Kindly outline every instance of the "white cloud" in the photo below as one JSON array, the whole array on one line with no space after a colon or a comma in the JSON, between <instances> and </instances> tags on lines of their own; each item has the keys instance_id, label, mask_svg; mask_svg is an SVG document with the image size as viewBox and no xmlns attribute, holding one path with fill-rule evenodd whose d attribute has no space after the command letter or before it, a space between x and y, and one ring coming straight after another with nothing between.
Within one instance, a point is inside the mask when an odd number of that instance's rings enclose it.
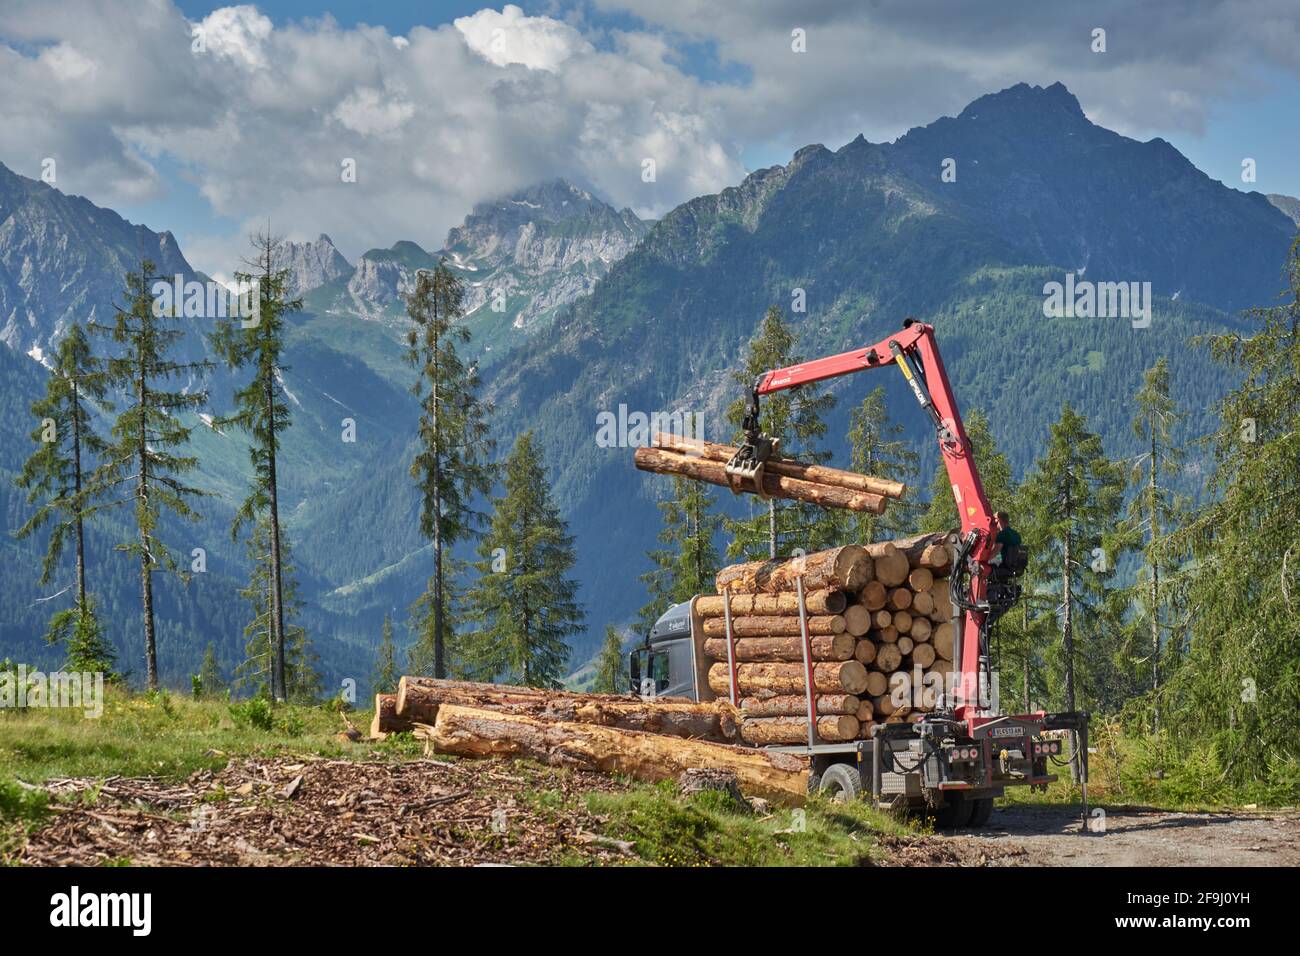
<instances>
[{"instance_id":1,"label":"white cloud","mask_svg":"<svg viewBox=\"0 0 1300 956\"><path fill-rule=\"evenodd\" d=\"M273 30L272 21L257 11L256 7L249 5L241 5L216 9L201 21L197 27L208 50L218 56L232 60L246 68L261 69L267 66L265 48Z\"/></svg>"},{"instance_id":2,"label":"white cloud","mask_svg":"<svg viewBox=\"0 0 1300 956\"><path fill-rule=\"evenodd\" d=\"M496 66L520 64L529 68L554 72L567 60L576 54L590 52L592 48L575 29L562 22L546 17L527 17L517 5L506 5L500 13L490 9L483 9L470 16L457 18L453 24L463 35L470 48Z\"/></svg>"}]
</instances>

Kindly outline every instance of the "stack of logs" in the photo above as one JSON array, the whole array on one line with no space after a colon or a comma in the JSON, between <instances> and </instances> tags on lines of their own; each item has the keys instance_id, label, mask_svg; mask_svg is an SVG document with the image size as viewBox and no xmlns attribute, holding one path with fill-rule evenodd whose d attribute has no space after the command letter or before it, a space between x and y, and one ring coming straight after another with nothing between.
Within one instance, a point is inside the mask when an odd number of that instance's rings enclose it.
<instances>
[{"instance_id":1,"label":"stack of logs","mask_svg":"<svg viewBox=\"0 0 1300 956\"><path fill-rule=\"evenodd\" d=\"M731 682L724 600L729 596L741 738L752 744L798 744L808 742L806 677L796 581L802 576L814 682L817 736L826 743L868 739L874 723L920 719L930 699L911 693L916 676L936 673L945 683L952 668L955 634L948 578L950 554L941 534L861 546L849 545L801 557L735 565L724 569L715 578L719 595L698 598L695 610L703 618L704 654L715 662L708 671L708 685L719 697L731 699Z\"/></svg>"}]
</instances>

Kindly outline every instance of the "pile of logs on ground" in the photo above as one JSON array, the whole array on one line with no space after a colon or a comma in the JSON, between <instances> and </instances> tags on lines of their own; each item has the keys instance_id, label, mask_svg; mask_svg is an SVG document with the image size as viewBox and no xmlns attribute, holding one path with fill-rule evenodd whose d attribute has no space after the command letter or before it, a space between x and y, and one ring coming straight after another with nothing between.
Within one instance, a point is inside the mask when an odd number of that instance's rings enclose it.
<instances>
[{"instance_id":1,"label":"pile of logs on ground","mask_svg":"<svg viewBox=\"0 0 1300 956\"><path fill-rule=\"evenodd\" d=\"M879 514L883 512L888 499L902 497L906 489L903 483L825 466L805 463L791 459L772 458L765 465L761 488L766 496L801 501L827 507ZM664 433L655 433L652 447L636 448L633 461L638 469L655 473L676 475L723 486L730 485L724 466L737 451L735 447Z\"/></svg>"},{"instance_id":2,"label":"pile of logs on ground","mask_svg":"<svg viewBox=\"0 0 1300 956\"><path fill-rule=\"evenodd\" d=\"M808 712L803 642L796 589L799 577L803 582L813 677L817 735L824 744L869 738L873 724L918 719L933 706L933 694L912 693L919 674L922 685L947 686L956 636L948 587L950 552L941 535L925 535L898 541L840 547L802 557L741 564L724 568L715 578L719 595L698 598L695 608L703 620L704 654L715 663L708 669L708 686L721 698L730 700L732 691L724 600L730 600L741 739L752 744L800 744L808 741Z\"/></svg>"},{"instance_id":3,"label":"pile of logs on ground","mask_svg":"<svg viewBox=\"0 0 1300 956\"><path fill-rule=\"evenodd\" d=\"M370 736L378 739L391 732L410 731L427 742L434 752L470 758L498 756L533 759L548 765L619 774L646 781L675 779L687 770L702 768L731 771L745 793L789 804L801 803L807 792L808 763L805 758L739 745L738 716L728 701L698 703L682 698L644 698L634 695L604 695L405 676L399 682L398 694L378 695Z\"/></svg>"}]
</instances>

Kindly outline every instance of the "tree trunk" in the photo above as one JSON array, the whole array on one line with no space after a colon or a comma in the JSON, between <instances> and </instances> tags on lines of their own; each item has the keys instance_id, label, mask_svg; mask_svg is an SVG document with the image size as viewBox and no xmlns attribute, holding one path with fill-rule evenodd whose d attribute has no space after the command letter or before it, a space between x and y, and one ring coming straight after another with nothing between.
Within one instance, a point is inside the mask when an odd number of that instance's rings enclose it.
<instances>
[{"instance_id":1,"label":"tree trunk","mask_svg":"<svg viewBox=\"0 0 1300 956\"><path fill-rule=\"evenodd\" d=\"M137 517L141 546L141 578L147 688L151 691L158 691L158 681L152 586L152 557L149 528L139 513ZM146 513L150 507L147 462L147 434L145 424L145 408L148 394L143 359L140 363L137 397L140 409L140 421L137 452L139 469L138 486L139 507Z\"/></svg>"},{"instance_id":2,"label":"tree trunk","mask_svg":"<svg viewBox=\"0 0 1300 956\"><path fill-rule=\"evenodd\" d=\"M858 602L870 611L877 611L885 607L888 597L888 590L881 582L873 580L867 583L860 591L858 597Z\"/></svg>"},{"instance_id":3,"label":"tree trunk","mask_svg":"<svg viewBox=\"0 0 1300 956\"><path fill-rule=\"evenodd\" d=\"M900 667L903 655L897 644L886 644L879 645L875 660L872 665L877 670L886 674L892 673Z\"/></svg>"},{"instance_id":4,"label":"tree trunk","mask_svg":"<svg viewBox=\"0 0 1300 956\"><path fill-rule=\"evenodd\" d=\"M808 761L790 754L702 741L667 737L631 730L573 722L539 720L533 717L448 704L440 708L436 724L416 726L416 734L431 740L437 753L466 757L503 756L536 760L551 766L619 774L646 781L674 779L688 769L707 768L734 772L743 792L788 804L801 804L807 795Z\"/></svg>"},{"instance_id":5,"label":"tree trunk","mask_svg":"<svg viewBox=\"0 0 1300 956\"><path fill-rule=\"evenodd\" d=\"M274 391L274 372L266 375L265 394L268 439L266 445L268 472L267 482L272 570L272 633L274 648L274 669L272 681L273 696L282 701L288 699L283 601L281 533L278 510L278 484L276 466L276 433ZM269 251L267 280L269 285Z\"/></svg>"},{"instance_id":6,"label":"tree trunk","mask_svg":"<svg viewBox=\"0 0 1300 956\"><path fill-rule=\"evenodd\" d=\"M781 498L806 502L824 507L879 514L884 510L886 499L881 496L864 492L857 492L834 486L814 483L765 471L763 479L763 491L770 498ZM634 463L639 470L663 474L678 475L725 487L730 487L724 463L711 461L654 448L640 447L634 451Z\"/></svg>"},{"instance_id":7,"label":"tree trunk","mask_svg":"<svg viewBox=\"0 0 1300 956\"><path fill-rule=\"evenodd\" d=\"M869 639L863 638L856 643L854 654L854 658L865 665L872 663L877 655L877 648L875 643Z\"/></svg>"},{"instance_id":8,"label":"tree trunk","mask_svg":"<svg viewBox=\"0 0 1300 956\"><path fill-rule=\"evenodd\" d=\"M795 558L786 558L744 563L725 567L716 575L715 584L719 593L738 592L753 593L760 592L775 593L796 590L796 582L802 575L805 590L840 589L857 591L872 578L872 560L857 545L848 545Z\"/></svg>"},{"instance_id":9,"label":"tree trunk","mask_svg":"<svg viewBox=\"0 0 1300 956\"><path fill-rule=\"evenodd\" d=\"M804 744L808 739L808 720L806 716L801 719L797 717L776 716L742 720L740 733L743 740L756 745ZM855 714L822 716L816 719L817 737L824 742L842 742L855 739L859 731L859 723Z\"/></svg>"},{"instance_id":10,"label":"tree trunk","mask_svg":"<svg viewBox=\"0 0 1300 956\"><path fill-rule=\"evenodd\" d=\"M907 557L892 542L881 542L864 546L866 551L875 563L875 578L888 588L895 588L904 583L911 569Z\"/></svg>"},{"instance_id":11,"label":"tree trunk","mask_svg":"<svg viewBox=\"0 0 1300 956\"><path fill-rule=\"evenodd\" d=\"M803 658L803 637L741 637L735 643L735 660L746 662L801 662ZM847 633L839 633L834 635L813 637L809 640L812 659L816 661L843 661L852 658L856 642L853 636ZM726 661L728 653L726 638L710 638L704 642L704 655L714 661Z\"/></svg>"},{"instance_id":12,"label":"tree trunk","mask_svg":"<svg viewBox=\"0 0 1300 956\"><path fill-rule=\"evenodd\" d=\"M798 594L791 592L782 592L775 594L732 594L730 601L732 615L781 615L798 613ZM805 608L809 615L838 615L845 611L847 600L842 591L822 589L805 592ZM721 595L700 596L695 605L695 610L702 617L722 617L725 613L725 598Z\"/></svg>"},{"instance_id":13,"label":"tree trunk","mask_svg":"<svg viewBox=\"0 0 1300 956\"><path fill-rule=\"evenodd\" d=\"M375 699L375 711L370 727L369 737L373 740L382 739L390 733L410 731L413 723L397 714L397 696L392 694L376 694Z\"/></svg>"},{"instance_id":14,"label":"tree trunk","mask_svg":"<svg viewBox=\"0 0 1300 956\"><path fill-rule=\"evenodd\" d=\"M85 556L84 550L83 505L81 500L82 482L81 449L79 411L79 391L75 379L71 382L72 396L73 463L74 475L75 515L75 569L78 613L86 613Z\"/></svg>"},{"instance_id":15,"label":"tree trunk","mask_svg":"<svg viewBox=\"0 0 1300 956\"><path fill-rule=\"evenodd\" d=\"M864 606L856 604L848 607L843 616L846 632L855 637L860 637L864 635L870 630L872 623L872 614Z\"/></svg>"},{"instance_id":16,"label":"tree trunk","mask_svg":"<svg viewBox=\"0 0 1300 956\"><path fill-rule=\"evenodd\" d=\"M749 696L762 691L770 691L776 694L804 694L806 683L803 663L744 663L737 666L737 688L742 695ZM866 688L866 668L855 659L842 662L821 662L813 665L814 692L832 694L857 694ZM717 694L727 697L730 693L730 675L727 663L718 663L711 666L708 673L708 685Z\"/></svg>"},{"instance_id":17,"label":"tree trunk","mask_svg":"<svg viewBox=\"0 0 1300 956\"><path fill-rule=\"evenodd\" d=\"M803 716L806 724L807 704L806 697L801 694L797 695L782 695L765 698L749 697L742 700L740 709L743 718ZM858 714L861 702L860 698L854 695L838 694L821 694L815 696L814 702L817 715L825 715Z\"/></svg>"},{"instance_id":18,"label":"tree trunk","mask_svg":"<svg viewBox=\"0 0 1300 956\"><path fill-rule=\"evenodd\" d=\"M800 636L802 632L801 619L796 615L777 616L744 616L731 618L732 632L736 637L769 637ZM834 635L845 633L846 619L840 615L821 615L806 617L809 636ZM703 631L706 637L726 638L726 618L714 617L703 620Z\"/></svg>"}]
</instances>

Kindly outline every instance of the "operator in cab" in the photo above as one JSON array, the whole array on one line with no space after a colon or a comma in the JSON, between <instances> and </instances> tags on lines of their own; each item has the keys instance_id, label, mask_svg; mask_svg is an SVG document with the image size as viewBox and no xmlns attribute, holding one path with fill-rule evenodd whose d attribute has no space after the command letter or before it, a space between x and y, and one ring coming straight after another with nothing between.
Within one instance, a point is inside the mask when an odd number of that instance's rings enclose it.
<instances>
[{"instance_id":1,"label":"operator in cab","mask_svg":"<svg viewBox=\"0 0 1300 956\"><path fill-rule=\"evenodd\" d=\"M1009 514L1004 511L998 511L994 516L994 520L997 531L994 542L995 548L989 563L995 566L1002 566L1005 554L1009 551L1021 547L1021 537L1017 531L1011 527Z\"/></svg>"}]
</instances>

